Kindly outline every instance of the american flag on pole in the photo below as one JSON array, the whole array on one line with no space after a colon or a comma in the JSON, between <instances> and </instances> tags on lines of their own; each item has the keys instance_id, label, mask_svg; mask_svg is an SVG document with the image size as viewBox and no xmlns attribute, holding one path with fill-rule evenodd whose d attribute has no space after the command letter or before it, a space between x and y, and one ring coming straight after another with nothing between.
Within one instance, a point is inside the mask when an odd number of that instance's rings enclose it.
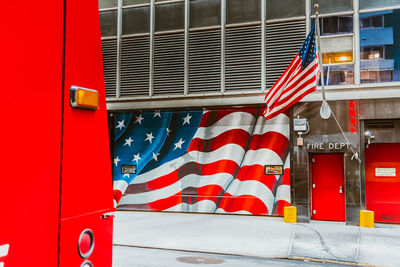
<instances>
[{"instance_id":1,"label":"american flag on pole","mask_svg":"<svg viewBox=\"0 0 400 267\"><path fill-rule=\"evenodd\" d=\"M282 215L283 207L290 204L289 133L289 119L287 114L282 113L267 121L262 114L263 107L237 107L220 109L193 109L173 112L165 111L121 113L116 115L114 161L114 196L120 210L140 210L252 214L263 215L272 214ZM264 173L264 165L280 165L285 173L268 175ZM121 174L121 165L133 165L137 167L137 174Z\"/></svg>"},{"instance_id":2,"label":"american flag on pole","mask_svg":"<svg viewBox=\"0 0 400 267\"><path fill-rule=\"evenodd\" d=\"M264 116L269 119L288 109L308 94L315 91L318 82L319 72L319 67L316 49L316 43L315 24L314 24L308 36L297 54L285 71L270 89L267 93L264 100L265 100L267 107L264 112Z\"/></svg>"}]
</instances>

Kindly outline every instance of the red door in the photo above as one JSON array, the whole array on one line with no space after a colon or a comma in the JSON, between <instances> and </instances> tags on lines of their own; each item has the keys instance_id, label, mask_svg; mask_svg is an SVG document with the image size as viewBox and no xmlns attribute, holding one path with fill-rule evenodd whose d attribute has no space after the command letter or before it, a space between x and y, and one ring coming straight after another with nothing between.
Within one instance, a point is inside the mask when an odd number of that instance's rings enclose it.
<instances>
[{"instance_id":1,"label":"red door","mask_svg":"<svg viewBox=\"0 0 400 267\"><path fill-rule=\"evenodd\" d=\"M365 150L366 198L367 209L375 212L375 221L380 222L400 223L400 143L393 143L391 144L372 144Z\"/></svg>"},{"instance_id":2,"label":"red door","mask_svg":"<svg viewBox=\"0 0 400 267\"><path fill-rule=\"evenodd\" d=\"M312 219L318 220L345 221L345 204L344 181L344 161L343 154L339 153L330 153L328 154L311 154L311 172L312 210Z\"/></svg>"}]
</instances>

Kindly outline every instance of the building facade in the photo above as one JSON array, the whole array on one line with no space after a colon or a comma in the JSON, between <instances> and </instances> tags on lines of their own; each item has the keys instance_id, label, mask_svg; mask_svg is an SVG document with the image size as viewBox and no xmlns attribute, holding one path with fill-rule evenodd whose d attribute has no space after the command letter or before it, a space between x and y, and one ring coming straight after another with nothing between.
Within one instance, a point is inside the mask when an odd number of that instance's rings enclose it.
<instances>
[{"instance_id":1,"label":"building facade","mask_svg":"<svg viewBox=\"0 0 400 267\"><path fill-rule=\"evenodd\" d=\"M400 222L400 67L400 0L320 0L321 47L327 99L333 113L329 119L321 119L320 111L322 97L320 88L295 105L289 112L272 121L266 121L262 116L264 94L286 68L300 47L315 19L314 0L99 0L107 100L113 132L114 174L116 198L121 209L158 210L252 214L259 215L281 215L283 206L291 204L298 207L299 221L320 220L334 220L357 224L360 209L373 209L378 222ZM305 129L297 128L302 122Z\"/></svg>"}]
</instances>

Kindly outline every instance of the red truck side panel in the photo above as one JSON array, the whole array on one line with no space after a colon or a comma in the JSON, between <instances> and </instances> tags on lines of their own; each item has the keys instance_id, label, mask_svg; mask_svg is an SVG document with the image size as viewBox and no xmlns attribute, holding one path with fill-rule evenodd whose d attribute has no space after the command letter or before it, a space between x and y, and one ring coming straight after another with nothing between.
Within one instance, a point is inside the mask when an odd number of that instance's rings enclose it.
<instances>
[{"instance_id":1,"label":"red truck side panel","mask_svg":"<svg viewBox=\"0 0 400 267\"><path fill-rule=\"evenodd\" d=\"M111 266L112 252L112 217L102 218L103 214L114 210L112 196L112 185L107 119L105 100L100 29L100 24L97 0L73 1L67 1L66 12L65 57L65 90L63 140L61 211L60 258L60 267L80 266L83 260L78 253L78 239L81 232L87 228L91 229L94 233L95 243L93 254L88 258L96 267L105 266ZM96 111L71 108L69 101L70 93L69 89L73 85L98 90L100 94L100 108Z\"/></svg>"},{"instance_id":2,"label":"red truck side panel","mask_svg":"<svg viewBox=\"0 0 400 267\"><path fill-rule=\"evenodd\" d=\"M2 157L0 163L1 174L0 179L0 248L8 247L6 255L0 256L0 262L6 267L39 266L44 267L57 266L57 255L60 179L61 129L61 112L63 53L63 1L5 1L1 3L0 30L1 34L0 51L0 89L2 102L0 106L1 126L1 145Z\"/></svg>"}]
</instances>

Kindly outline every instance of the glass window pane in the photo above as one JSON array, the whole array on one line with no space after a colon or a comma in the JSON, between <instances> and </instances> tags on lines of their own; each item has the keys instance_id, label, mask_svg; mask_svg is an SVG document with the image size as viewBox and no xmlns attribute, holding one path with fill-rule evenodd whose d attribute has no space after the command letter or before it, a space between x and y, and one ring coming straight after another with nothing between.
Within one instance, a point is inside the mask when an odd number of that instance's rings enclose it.
<instances>
[{"instance_id":1,"label":"glass window pane","mask_svg":"<svg viewBox=\"0 0 400 267\"><path fill-rule=\"evenodd\" d=\"M351 11L353 10L353 0L320 0L318 1L319 5L319 13L322 14L336 13L340 12ZM313 0L312 2L311 11L312 9L312 14L315 14L315 11L314 6L317 0Z\"/></svg>"},{"instance_id":2,"label":"glass window pane","mask_svg":"<svg viewBox=\"0 0 400 267\"><path fill-rule=\"evenodd\" d=\"M99 9L105 8L109 8L118 7L118 0L99 0Z\"/></svg>"},{"instance_id":3,"label":"glass window pane","mask_svg":"<svg viewBox=\"0 0 400 267\"><path fill-rule=\"evenodd\" d=\"M144 7L140 7L125 9L123 9L122 16L122 34L148 33L150 28L150 9L149 5Z\"/></svg>"},{"instance_id":4,"label":"glass window pane","mask_svg":"<svg viewBox=\"0 0 400 267\"><path fill-rule=\"evenodd\" d=\"M324 66L324 79L325 85L337 85L354 84L354 66L352 65L335 65L331 66Z\"/></svg>"},{"instance_id":5,"label":"glass window pane","mask_svg":"<svg viewBox=\"0 0 400 267\"><path fill-rule=\"evenodd\" d=\"M322 54L323 64L335 64L340 63L353 62L353 36L342 36L338 37L333 37L321 38L321 50Z\"/></svg>"},{"instance_id":6,"label":"glass window pane","mask_svg":"<svg viewBox=\"0 0 400 267\"><path fill-rule=\"evenodd\" d=\"M102 37L111 36L116 36L117 34L117 10L113 10L111 11L106 11L100 12L101 35Z\"/></svg>"},{"instance_id":7,"label":"glass window pane","mask_svg":"<svg viewBox=\"0 0 400 267\"><path fill-rule=\"evenodd\" d=\"M266 7L266 14L267 20L283 18L297 17L301 16L305 16L305 0L267 0Z\"/></svg>"},{"instance_id":8,"label":"glass window pane","mask_svg":"<svg viewBox=\"0 0 400 267\"><path fill-rule=\"evenodd\" d=\"M226 20L227 24L241 23L246 22L260 21L261 15L261 0L228 0L226 3L227 8L226 12L227 16Z\"/></svg>"},{"instance_id":9,"label":"glass window pane","mask_svg":"<svg viewBox=\"0 0 400 267\"><path fill-rule=\"evenodd\" d=\"M220 25L221 19L220 14L221 16L221 7L220 0L190 0L190 10L189 14L190 22L190 28L199 27L204 27L209 26Z\"/></svg>"},{"instance_id":10,"label":"glass window pane","mask_svg":"<svg viewBox=\"0 0 400 267\"><path fill-rule=\"evenodd\" d=\"M179 2L177 3L172 3L168 4L156 5L155 10L155 31L163 31L180 29L184 29L184 2Z\"/></svg>"},{"instance_id":11,"label":"glass window pane","mask_svg":"<svg viewBox=\"0 0 400 267\"><path fill-rule=\"evenodd\" d=\"M400 21L400 9L395 10L373 12L360 14L360 34L361 82L364 83L387 82L400 81L400 39L397 34L400 32L400 26L398 22Z\"/></svg>"},{"instance_id":12,"label":"glass window pane","mask_svg":"<svg viewBox=\"0 0 400 267\"><path fill-rule=\"evenodd\" d=\"M142 4L150 3L150 0L123 0L123 6L133 5Z\"/></svg>"},{"instance_id":13,"label":"glass window pane","mask_svg":"<svg viewBox=\"0 0 400 267\"><path fill-rule=\"evenodd\" d=\"M400 0L360 0L360 9L366 9L377 8L395 6L399 6L400 4Z\"/></svg>"},{"instance_id":14,"label":"glass window pane","mask_svg":"<svg viewBox=\"0 0 400 267\"><path fill-rule=\"evenodd\" d=\"M353 18L352 14L347 16L338 16L326 17L320 18L320 31L322 36L336 34L342 34L353 33Z\"/></svg>"}]
</instances>

